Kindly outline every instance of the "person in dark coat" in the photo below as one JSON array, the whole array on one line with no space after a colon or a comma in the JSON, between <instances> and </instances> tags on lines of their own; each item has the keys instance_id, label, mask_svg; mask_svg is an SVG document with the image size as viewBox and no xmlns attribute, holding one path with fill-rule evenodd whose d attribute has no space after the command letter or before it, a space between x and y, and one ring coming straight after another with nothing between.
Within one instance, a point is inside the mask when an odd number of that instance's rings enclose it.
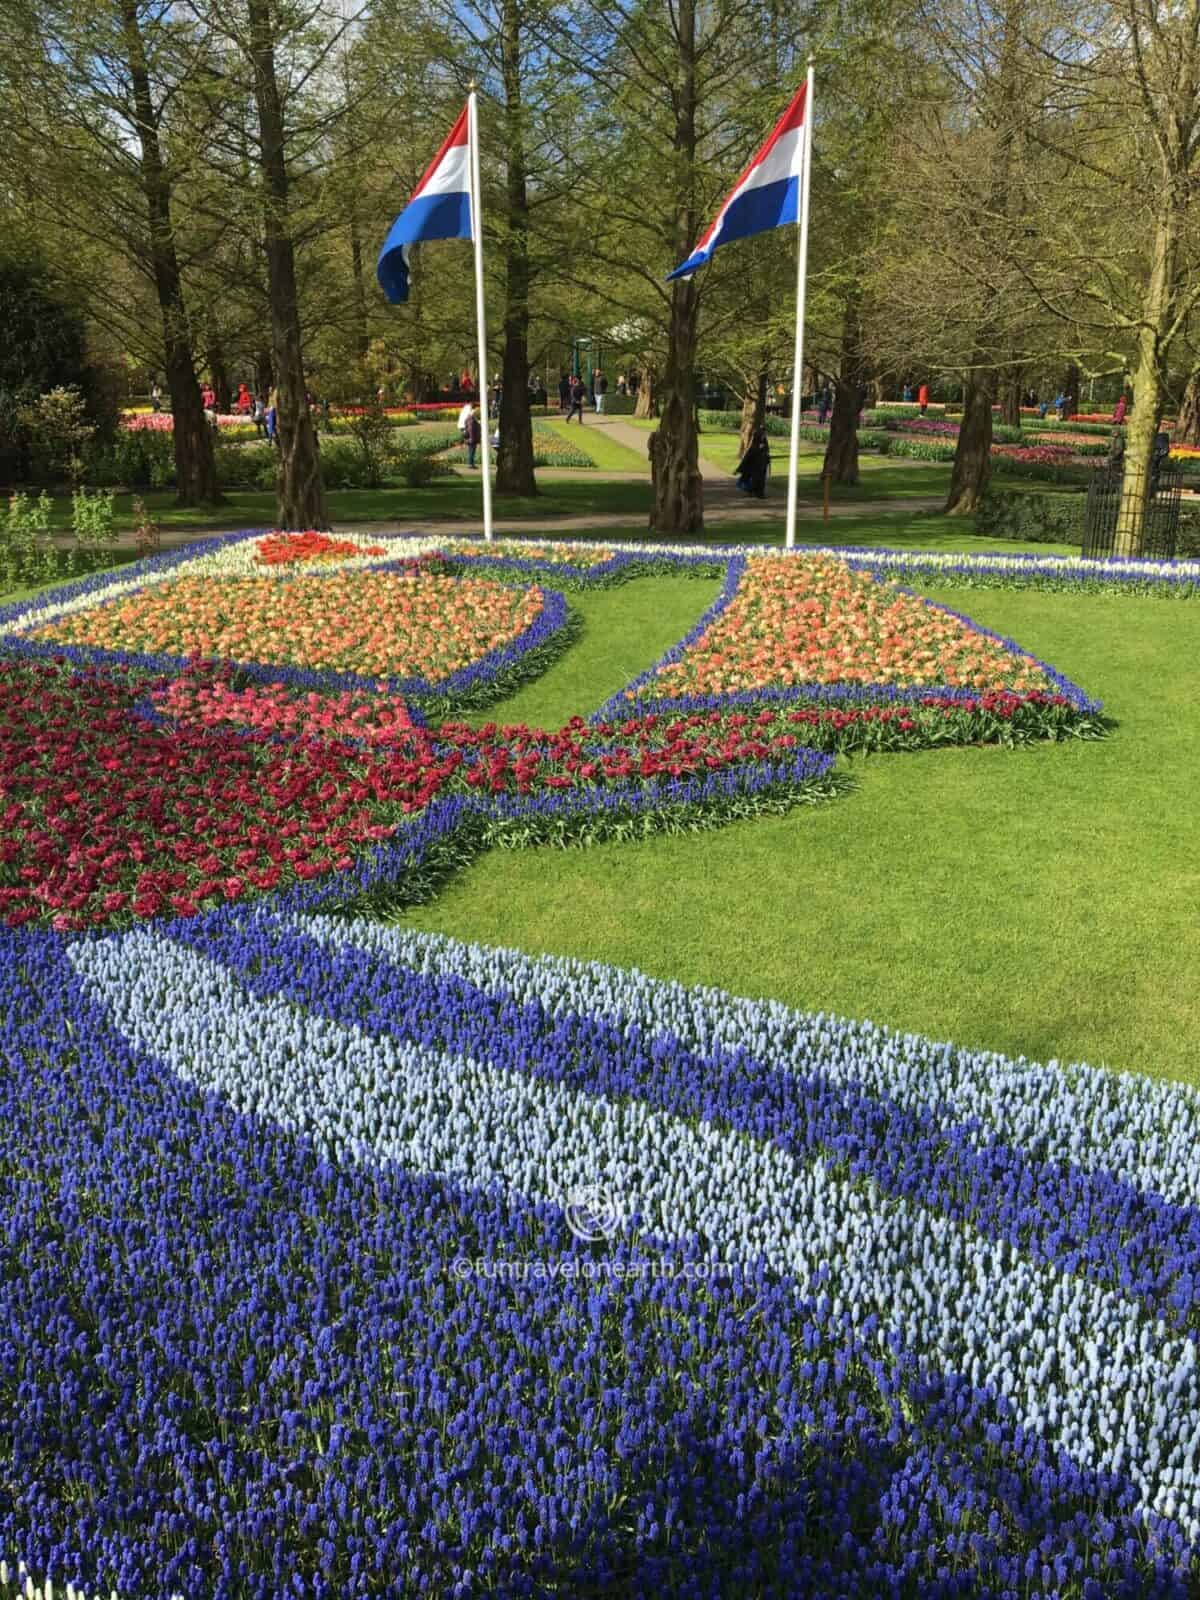
<instances>
[{"instance_id":1,"label":"person in dark coat","mask_svg":"<svg viewBox=\"0 0 1200 1600\"><path fill-rule=\"evenodd\" d=\"M464 426L464 432L467 448L467 466L473 468L476 464L476 451L482 440L482 429L481 422L477 408L473 406Z\"/></svg>"},{"instance_id":2,"label":"person in dark coat","mask_svg":"<svg viewBox=\"0 0 1200 1600\"><path fill-rule=\"evenodd\" d=\"M572 382L570 393L570 407L566 420L568 425L573 416L578 416L580 425L583 426L583 411L588 392L582 378L576 376Z\"/></svg>"},{"instance_id":3,"label":"person in dark coat","mask_svg":"<svg viewBox=\"0 0 1200 1600\"><path fill-rule=\"evenodd\" d=\"M558 386L559 408L564 414L569 410L572 386L570 377L563 371Z\"/></svg>"},{"instance_id":4,"label":"person in dark coat","mask_svg":"<svg viewBox=\"0 0 1200 1600\"><path fill-rule=\"evenodd\" d=\"M758 498L765 498L766 483L770 468L770 451L765 428L760 427L754 431L751 443L737 468L737 488Z\"/></svg>"}]
</instances>

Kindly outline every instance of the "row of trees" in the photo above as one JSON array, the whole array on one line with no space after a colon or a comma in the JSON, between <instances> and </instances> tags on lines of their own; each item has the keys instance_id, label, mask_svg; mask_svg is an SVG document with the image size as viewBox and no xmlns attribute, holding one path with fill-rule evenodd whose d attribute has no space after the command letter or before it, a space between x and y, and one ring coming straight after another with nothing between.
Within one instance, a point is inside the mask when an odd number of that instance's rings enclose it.
<instances>
[{"instance_id":1,"label":"row of trees","mask_svg":"<svg viewBox=\"0 0 1200 1600\"><path fill-rule=\"evenodd\" d=\"M948 510L971 511L986 487L994 403L1016 421L1023 387L1131 374L1135 401L1126 452L1132 485L1166 404L1200 427L1194 168L1200 112L1200 0L1112 0L1063 12L1047 0L920 0L847 0L836 8L753 0L9 0L0 19L0 184L14 232L37 242L59 289L85 312L95 336L167 376L181 500L212 501L218 492L196 381L202 370L226 393L235 374L279 391L281 526L320 526L327 520L305 381L358 398L382 381L412 389L458 368L472 345L469 247L451 243L417 249L410 304L389 309L373 283L377 246L476 78L481 86L494 370L504 375L497 492L535 493L528 378L579 330L609 330L614 350L643 372L641 404L660 418L650 444L656 530L678 534L702 527L694 387L698 366L742 393L748 422L761 413L770 380L789 377L794 239L788 229L725 249L698 279L664 282L798 82L809 49L818 55L818 91L807 353L836 389L826 469L843 482L857 476L855 421L862 386L943 373L964 384L964 412ZM1121 523L1127 549L1140 540L1139 502L1132 490Z\"/></svg>"}]
</instances>

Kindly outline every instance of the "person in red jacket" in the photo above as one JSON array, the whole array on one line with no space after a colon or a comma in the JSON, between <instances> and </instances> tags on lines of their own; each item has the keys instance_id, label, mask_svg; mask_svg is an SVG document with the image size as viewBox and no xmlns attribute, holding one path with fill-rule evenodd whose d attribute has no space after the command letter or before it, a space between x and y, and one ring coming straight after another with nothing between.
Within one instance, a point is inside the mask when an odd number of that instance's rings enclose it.
<instances>
[{"instance_id":1,"label":"person in red jacket","mask_svg":"<svg viewBox=\"0 0 1200 1600\"><path fill-rule=\"evenodd\" d=\"M234 411L241 415L249 415L254 405L252 397L245 382L240 382L234 405Z\"/></svg>"},{"instance_id":2,"label":"person in red jacket","mask_svg":"<svg viewBox=\"0 0 1200 1600\"><path fill-rule=\"evenodd\" d=\"M926 413L929 401L929 393L928 384L923 382L919 387L917 396L919 409L922 416Z\"/></svg>"}]
</instances>

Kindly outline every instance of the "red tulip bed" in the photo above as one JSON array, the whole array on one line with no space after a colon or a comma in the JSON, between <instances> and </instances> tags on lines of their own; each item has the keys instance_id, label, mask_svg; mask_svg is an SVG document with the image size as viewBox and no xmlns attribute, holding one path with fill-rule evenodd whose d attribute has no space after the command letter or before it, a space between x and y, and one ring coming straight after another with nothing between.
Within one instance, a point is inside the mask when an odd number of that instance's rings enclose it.
<instances>
[{"instance_id":1,"label":"red tulip bed","mask_svg":"<svg viewBox=\"0 0 1200 1600\"><path fill-rule=\"evenodd\" d=\"M182 573L28 627L0 658L0 918L11 924L46 923L65 931L162 915L188 917L225 901L357 873L387 879L386 855L424 817L430 839L459 832L481 843L576 838L719 820L832 795L831 753L1098 733L1098 707L1050 668L962 618L824 556L729 556L724 591L689 636L593 717L553 729L446 721L427 727L387 675L473 673L530 627L547 597L540 588L470 574L472 556L445 557L464 577L418 568L214 578ZM561 552L530 545L528 563L560 561Z\"/></svg>"}]
</instances>

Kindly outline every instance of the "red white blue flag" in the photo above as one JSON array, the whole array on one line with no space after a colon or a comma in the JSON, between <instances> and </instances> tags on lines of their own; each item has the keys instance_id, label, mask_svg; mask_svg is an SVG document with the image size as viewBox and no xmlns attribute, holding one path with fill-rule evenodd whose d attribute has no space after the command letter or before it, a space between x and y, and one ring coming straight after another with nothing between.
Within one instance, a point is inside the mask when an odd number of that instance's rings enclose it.
<instances>
[{"instance_id":1,"label":"red white blue flag","mask_svg":"<svg viewBox=\"0 0 1200 1600\"><path fill-rule=\"evenodd\" d=\"M469 129L469 107L465 107L416 188L408 204L394 221L380 252L376 276L390 303L400 303L408 299L411 244L425 240L472 237L470 192Z\"/></svg>"},{"instance_id":2,"label":"red white blue flag","mask_svg":"<svg viewBox=\"0 0 1200 1600\"><path fill-rule=\"evenodd\" d=\"M688 258L668 275L668 279L690 275L706 263L721 244L798 221L805 145L804 127L807 110L807 84L802 85L767 139L752 158Z\"/></svg>"}]
</instances>

